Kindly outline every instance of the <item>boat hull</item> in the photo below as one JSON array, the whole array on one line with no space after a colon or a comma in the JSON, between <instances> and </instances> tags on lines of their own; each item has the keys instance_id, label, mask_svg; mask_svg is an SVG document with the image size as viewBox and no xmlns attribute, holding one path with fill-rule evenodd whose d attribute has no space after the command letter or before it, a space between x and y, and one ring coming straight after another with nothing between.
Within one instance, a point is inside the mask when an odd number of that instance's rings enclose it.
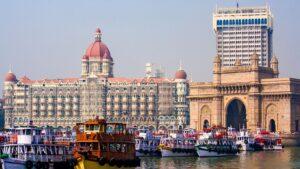
<instances>
[{"instance_id":1,"label":"boat hull","mask_svg":"<svg viewBox=\"0 0 300 169\"><path fill-rule=\"evenodd\" d=\"M146 152L136 151L136 156L139 157L152 157L161 156L161 152L160 151L150 152Z\"/></svg>"},{"instance_id":2,"label":"boat hull","mask_svg":"<svg viewBox=\"0 0 300 169\"><path fill-rule=\"evenodd\" d=\"M235 156L239 154L236 153L222 153L214 151L209 151L206 147L202 147L200 148L198 147L196 148L198 156L201 157L216 157L231 156Z\"/></svg>"},{"instance_id":3,"label":"boat hull","mask_svg":"<svg viewBox=\"0 0 300 169\"><path fill-rule=\"evenodd\" d=\"M265 146L264 145L263 150L267 151L278 150L282 150L283 148L283 146L281 145L276 145L272 146Z\"/></svg>"},{"instance_id":4,"label":"boat hull","mask_svg":"<svg viewBox=\"0 0 300 169\"><path fill-rule=\"evenodd\" d=\"M189 157L196 156L195 152L173 152L172 150L162 149L161 152L161 156L164 157Z\"/></svg>"}]
</instances>

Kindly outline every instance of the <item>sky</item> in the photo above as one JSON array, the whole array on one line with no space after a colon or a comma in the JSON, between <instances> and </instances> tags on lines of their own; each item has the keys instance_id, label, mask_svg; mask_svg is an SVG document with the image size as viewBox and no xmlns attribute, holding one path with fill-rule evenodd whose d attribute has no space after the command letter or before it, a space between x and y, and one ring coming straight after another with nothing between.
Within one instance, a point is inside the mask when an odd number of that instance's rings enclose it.
<instances>
[{"instance_id":1,"label":"sky","mask_svg":"<svg viewBox=\"0 0 300 169\"><path fill-rule=\"evenodd\" d=\"M124 0L63 0L26 0L21 1L15 0L2 0L0 4L0 86L2 90L5 75L11 68L18 78L25 75L32 79L80 77L81 65L81 58L89 44L93 42L94 31L98 26L102 31L102 40L109 48L115 63L114 68L114 75L120 77L144 77L146 63L151 62L164 68L168 77L173 77L181 62L189 77L194 81L212 81L212 62L216 52L215 36L212 27L212 14L216 6L236 6L236 0ZM275 18L273 48L274 52L279 59L280 77L287 77L300 78L299 58L300 50L298 43L300 36L300 19L299 0L239 0L239 6L263 6L268 3Z\"/></svg>"}]
</instances>

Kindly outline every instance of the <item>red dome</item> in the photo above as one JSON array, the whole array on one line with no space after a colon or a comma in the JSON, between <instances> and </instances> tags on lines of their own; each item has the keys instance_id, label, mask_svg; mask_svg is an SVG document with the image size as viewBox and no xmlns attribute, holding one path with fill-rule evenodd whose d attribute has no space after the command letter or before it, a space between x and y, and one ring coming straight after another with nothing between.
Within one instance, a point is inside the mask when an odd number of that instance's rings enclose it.
<instances>
[{"instance_id":1,"label":"red dome","mask_svg":"<svg viewBox=\"0 0 300 169\"><path fill-rule=\"evenodd\" d=\"M5 77L5 81L8 82L16 82L17 80L16 75L15 77L15 73L14 75L11 71L7 73Z\"/></svg>"},{"instance_id":2,"label":"red dome","mask_svg":"<svg viewBox=\"0 0 300 169\"><path fill-rule=\"evenodd\" d=\"M104 58L112 60L109 49L108 49L106 45L100 41L96 41L94 42L88 47L84 56L85 59L88 59L92 57L100 57L100 59L104 59Z\"/></svg>"},{"instance_id":3,"label":"red dome","mask_svg":"<svg viewBox=\"0 0 300 169\"><path fill-rule=\"evenodd\" d=\"M92 44L91 43L87 49L85 54L82 59L86 59L87 60L91 58L92 57L103 59L108 59L112 61L113 60L110 54L110 52L108 48L101 40L101 31L98 27L96 30L95 36L95 40Z\"/></svg>"},{"instance_id":4,"label":"red dome","mask_svg":"<svg viewBox=\"0 0 300 169\"><path fill-rule=\"evenodd\" d=\"M175 74L175 79L186 79L187 77L187 75L185 71L183 70L178 70Z\"/></svg>"}]
</instances>

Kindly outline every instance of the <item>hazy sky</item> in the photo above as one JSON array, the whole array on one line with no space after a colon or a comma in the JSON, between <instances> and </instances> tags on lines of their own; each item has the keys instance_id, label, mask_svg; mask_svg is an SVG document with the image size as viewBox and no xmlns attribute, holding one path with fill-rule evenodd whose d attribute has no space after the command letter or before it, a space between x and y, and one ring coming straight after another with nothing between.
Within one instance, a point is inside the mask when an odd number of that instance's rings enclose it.
<instances>
[{"instance_id":1,"label":"hazy sky","mask_svg":"<svg viewBox=\"0 0 300 169\"><path fill-rule=\"evenodd\" d=\"M177 69L181 60L185 69L194 81L212 81L212 61L215 54L215 39L212 27L212 12L216 6L235 6L235 0L101 0L28 0L24 1L10 0L2 0L0 4L0 60L1 90L5 75L11 66L17 77L25 75L32 79L76 77L80 77L81 65L81 58L89 44L93 41L93 34L96 27L100 27L103 33L102 40L109 48L115 63L114 68L115 76L139 77L144 76L144 69L146 61L162 65L166 70L166 74L171 77ZM286 76L300 78L299 59L300 49L299 45L300 35L300 19L299 0L269 0L272 12L275 17L274 34L274 50L279 59L281 78ZM266 0L240 0L240 6L258 6L265 5Z\"/></svg>"}]
</instances>

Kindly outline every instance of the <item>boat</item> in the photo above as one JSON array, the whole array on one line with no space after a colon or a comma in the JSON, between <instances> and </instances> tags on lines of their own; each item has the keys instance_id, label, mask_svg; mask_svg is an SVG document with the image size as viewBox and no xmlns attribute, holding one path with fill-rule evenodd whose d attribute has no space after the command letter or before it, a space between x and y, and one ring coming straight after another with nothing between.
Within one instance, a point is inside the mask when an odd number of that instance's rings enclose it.
<instances>
[{"instance_id":1,"label":"boat","mask_svg":"<svg viewBox=\"0 0 300 169\"><path fill-rule=\"evenodd\" d=\"M166 137L161 138L159 148L161 152L161 156L164 157L185 157L196 156L196 152L194 147L196 142L196 139L193 137L185 137L183 133L179 131L171 131L170 129L169 133L170 132L168 136Z\"/></svg>"},{"instance_id":2,"label":"boat","mask_svg":"<svg viewBox=\"0 0 300 169\"><path fill-rule=\"evenodd\" d=\"M254 136L256 144L258 144L260 146L261 150L281 150L285 147L282 144L282 140L279 134L275 132L270 132L263 129L258 128L255 135Z\"/></svg>"},{"instance_id":3,"label":"boat","mask_svg":"<svg viewBox=\"0 0 300 169\"><path fill-rule=\"evenodd\" d=\"M200 135L195 146L195 148L199 157L214 157L229 156L238 155L239 151L234 139L231 138L227 136L227 133L226 128L218 127L212 127L214 128L207 129Z\"/></svg>"},{"instance_id":4,"label":"boat","mask_svg":"<svg viewBox=\"0 0 300 169\"><path fill-rule=\"evenodd\" d=\"M3 164L3 168L11 168L12 163L16 168L38 169L43 168L47 169L50 168L61 168L68 169L74 168L76 161L73 157L72 147L68 146L51 143L45 143L42 133L42 128L37 127L32 125L32 121L28 126L15 127L10 130L10 134L7 142L0 146L0 151L2 155L7 155L6 157L1 159L1 161Z\"/></svg>"},{"instance_id":5,"label":"boat","mask_svg":"<svg viewBox=\"0 0 300 169\"><path fill-rule=\"evenodd\" d=\"M253 151L260 150L260 146L255 142L253 134L250 131L243 127L243 128L238 131L235 130L237 129L230 127L229 126L227 130L228 138L234 139L236 140L236 144L240 151Z\"/></svg>"},{"instance_id":6,"label":"boat","mask_svg":"<svg viewBox=\"0 0 300 169\"><path fill-rule=\"evenodd\" d=\"M102 166L132 167L136 167L140 165L140 159L136 157L135 150L135 141L134 134L126 130L126 124L118 123L107 123L105 119L94 118L96 119L91 119L83 123L77 123L75 128L76 132L76 138L74 152L74 156L77 160L78 163L75 168L78 169L85 169L98 168Z\"/></svg>"},{"instance_id":7,"label":"boat","mask_svg":"<svg viewBox=\"0 0 300 169\"><path fill-rule=\"evenodd\" d=\"M160 143L160 137L156 137L150 130L146 129L142 129L138 130L138 133L135 139L135 144L136 156L140 157L151 156L161 156L161 153L158 147Z\"/></svg>"}]
</instances>

